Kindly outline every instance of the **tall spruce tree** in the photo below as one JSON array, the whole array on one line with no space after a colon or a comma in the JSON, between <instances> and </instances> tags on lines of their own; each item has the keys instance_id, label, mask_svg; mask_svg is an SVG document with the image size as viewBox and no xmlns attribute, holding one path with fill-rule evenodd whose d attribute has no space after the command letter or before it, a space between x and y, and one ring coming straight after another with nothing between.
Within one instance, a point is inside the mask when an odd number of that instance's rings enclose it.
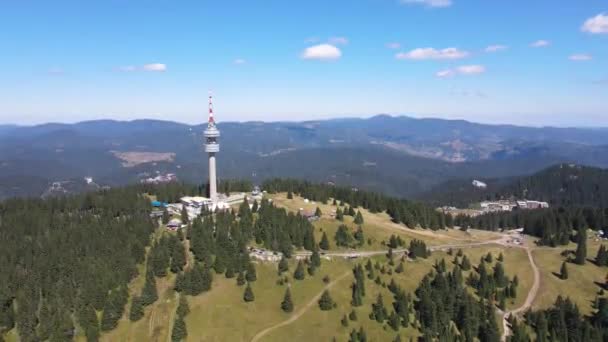
<instances>
[{"instance_id":1,"label":"tall spruce tree","mask_svg":"<svg viewBox=\"0 0 608 342\"><path fill-rule=\"evenodd\" d=\"M251 302L255 300L255 297L252 289L249 283L248 282L244 292L243 299L246 302Z\"/></svg>"},{"instance_id":2,"label":"tall spruce tree","mask_svg":"<svg viewBox=\"0 0 608 342\"><path fill-rule=\"evenodd\" d=\"M361 225L365 222L364 221L363 217L360 211L357 211L357 212L354 219L354 223L358 225Z\"/></svg>"},{"instance_id":3,"label":"tall spruce tree","mask_svg":"<svg viewBox=\"0 0 608 342\"><path fill-rule=\"evenodd\" d=\"M141 319L144 315L144 306L141 297L137 296L132 299L130 310L129 313L129 319L132 321L137 321Z\"/></svg>"},{"instance_id":4,"label":"tall spruce tree","mask_svg":"<svg viewBox=\"0 0 608 342\"><path fill-rule=\"evenodd\" d=\"M561 266L560 273L560 277L563 281L564 280L568 279L568 276L567 263L564 261Z\"/></svg>"},{"instance_id":5,"label":"tall spruce tree","mask_svg":"<svg viewBox=\"0 0 608 342\"><path fill-rule=\"evenodd\" d=\"M305 277L305 270L303 262L300 260L297 265L296 269L294 273L294 279L299 280L303 280Z\"/></svg>"},{"instance_id":6,"label":"tall spruce tree","mask_svg":"<svg viewBox=\"0 0 608 342\"><path fill-rule=\"evenodd\" d=\"M586 228L582 227L579 228L577 235L577 248L575 254L575 258L574 262L579 265L581 265L585 264L586 259L587 255L587 235Z\"/></svg>"},{"instance_id":7,"label":"tall spruce tree","mask_svg":"<svg viewBox=\"0 0 608 342\"><path fill-rule=\"evenodd\" d=\"M318 302L319 307L322 311L326 311L330 310L334 308L335 304L328 290L325 290L320 298Z\"/></svg>"},{"instance_id":8,"label":"tall spruce tree","mask_svg":"<svg viewBox=\"0 0 608 342\"><path fill-rule=\"evenodd\" d=\"M598 250L597 255L595 259L595 263L599 266L608 266L608 252L605 246L602 244Z\"/></svg>"},{"instance_id":9,"label":"tall spruce tree","mask_svg":"<svg viewBox=\"0 0 608 342\"><path fill-rule=\"evenodd\" d=\"M328 238L325 232L323 232L321 240L319 244L320 249L324 250L326 251L330 249L330 246Z\"/></svg>"},{"instance_id":10,"label":"tall spruce tree","mask_svg":"<svg viewBox=\"0 0 608 342\"><path fill-rule=\"evenodd\" d=\"M283 301L281 303L281 309L285 312L289 313L293 311L294 307L292 300L290 289L291 288L287 287L284 297Z\"/></svg>"},{"instance_id":11,"label":"tall spruce tree","mask_svg":"<svg viewBox=\"0 0 608 342\"><path fill-rule=\"evenodd\" d=\"M171 336L172 342L179 342L184 340L187 336L187 328L184 320L183 317L182 317L178 315L175 320L173 324L172 332Z\"/></svg>"}]
</instances>

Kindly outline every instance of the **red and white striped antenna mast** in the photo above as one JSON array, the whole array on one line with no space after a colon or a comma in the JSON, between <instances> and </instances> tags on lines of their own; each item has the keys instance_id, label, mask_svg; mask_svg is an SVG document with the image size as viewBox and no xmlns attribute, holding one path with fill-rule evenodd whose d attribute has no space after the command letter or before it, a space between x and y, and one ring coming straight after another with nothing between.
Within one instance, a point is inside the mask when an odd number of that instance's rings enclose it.
<instances>
[{"instance_id":1,"label":"red and white striped antenna mast","mask_svg":"<svg viewBox=\"0 0 608 342\"><path fill-rule=\"evenodd\" d=\"M212 93L213 92L209 91L209 124L215 125L215 123L213 113L213 98Z\"/></svg>"}]
</instances>

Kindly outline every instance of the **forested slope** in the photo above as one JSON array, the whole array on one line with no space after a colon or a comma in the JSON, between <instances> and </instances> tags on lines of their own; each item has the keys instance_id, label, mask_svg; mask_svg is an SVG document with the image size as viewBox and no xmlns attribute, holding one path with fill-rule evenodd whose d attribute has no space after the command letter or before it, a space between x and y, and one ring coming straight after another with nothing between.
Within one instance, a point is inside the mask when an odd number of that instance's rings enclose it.
<instances>
[{"instance_id":1,"label":"forested slope","mask_svg":"<svg viewBox=\"0 0 608 342\"><path fill-rule=\"evenodd\" d=\"M485 189L474 187L471 183L473 179L466 179L448 181L428 192L419 196L419 198L435 205L452 205L460 207L466 207L471 203L486 200L507 199L511 198L547 201L552 206L581 206L608 207L608 170L594 167L570 164L558 164L528 176L504 178L482 179L488 185Z\"/></svg>"}]
</instances>

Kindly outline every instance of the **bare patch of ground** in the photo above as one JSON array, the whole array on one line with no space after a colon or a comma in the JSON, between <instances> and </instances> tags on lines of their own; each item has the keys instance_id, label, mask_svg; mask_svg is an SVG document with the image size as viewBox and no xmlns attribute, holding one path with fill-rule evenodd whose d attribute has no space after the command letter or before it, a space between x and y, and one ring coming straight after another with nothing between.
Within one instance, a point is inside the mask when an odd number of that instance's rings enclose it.
<instances>
[{"instance_id":1,"label":"bare patch of ground","mask_svg":"<svg viewBox=\"0 0 608 342\"><path fill-rule=\"evenodd\" d=\"M142 164L146 163L161 162L173 162L175 157L175 153L171 152L150 152L128 151L124 152L118 151L110 151L114 156L122 161L123 167L133 167Z\"/></svg>"}]
</instances>

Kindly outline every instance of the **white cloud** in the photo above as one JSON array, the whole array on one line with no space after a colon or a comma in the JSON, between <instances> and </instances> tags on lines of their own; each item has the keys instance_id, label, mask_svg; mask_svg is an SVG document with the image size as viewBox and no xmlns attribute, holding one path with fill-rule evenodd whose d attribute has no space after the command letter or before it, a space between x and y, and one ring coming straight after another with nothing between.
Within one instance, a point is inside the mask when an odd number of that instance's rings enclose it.
<instances>
[{"instance_id":1,"label":"white cloud","mask_svg":"<svg viewBox=\"0 0 608 342\"><path fill-rule=\"evenodd\" d=\"M463 65L465 66L460 66L456 68L457 74L469 75L485 73L486 69L484 66L480 65Z\"/></svg>"},{"instance_id":2,"label":"white cloud","mask_svg":"<svg viewBox=\"0 0 608 342\"><path fill-rule=\"evenodd\" d=\"M546 40L538 40L530 44L531 47L537 48L542 47L546 47L550 45L550 42Z\"/></svg>"},{"instance_id":3,"label":"white cloud","mask_svg":"<svg viewBox=\"0 0 608 342\"><path fill-rule=\"evenodd\" d=\"M131 65L127 65L118 67L117 70L121 72L135 72L140 71L159 72L163 72L167 70L167 68L166 64L158 63L149 63L151 64L146 64L141 66Z\"/></svg>"},{"instance_id":4,"label":"white cloud","mask_svg":"<svg viewBox=\"0 0 608 342\"><path fill-rule=\"evenodd\" d=\"M484 65L464 65L451 69L447 69L439 71L434 75L439 78L448 78L453 77L459 75L475 75L485 73L486 69Z\"/></svg>"},{"instance_id":5,"label":"white cloud","mask_svg":"<svg viewBox=\"0 0 608 342\"><path fill-rule=\"evenodd\" d=\"M423 5L428 7L432 7L439 8L448 7L452 5L452 1L450 0L401 0L401 3L408 4L416 4Z\"/></svg>"},{"instance_id":6,"label":"white cloud","mask_svg":"<svg viewBox=\"0 0 608 342\"><path fill-rule=\"evenodd\" d=\"M485 52L497 52L506 50L508 47L504 45L496 44L497 45L492 45L488 46L485 48Z\"/></svg>"},{"instance_id":7,"label":"white cloud","mask_svg":"<svg viewBox=\"0 0 608 342\"><path fill-rule=\"evenodd\" d=\"M581 29L583 32L587 32L593 34L608 34L608 15L604 14L605 13L601 13L596 16L588 19L587 19L582 26Z\"/></svg>"},{"instance_id":8,"label":"white cloud","mask_svg":"<svg viewBox=\"0 0 608 342\"><path fill-rule=\"evenodd\" d=\"M394 56L398 59L421 60L426 60L433 59L437 60L444 59L461 59L469 56L469 52L457 49L458 48L447 48L439 50L432 48L418 48L407 52L400 52Z\"/></svg>"},{"instance_id":9,"label":"white cloud","mask_svg":"<svg viewBox=\"0 0 608 342\"><path fill-rule=\"evenodd\" d=\"M587 54L573 54L573 55L568 56L569 60L576 61L587 61L592 60L593 57L591 55Z\"/></svg>"},{"instance_id":10,"label":"white cloud","mask_svg":"<svg viewBox=\"0 0 608 342\"><path fill-rule=\"evenodd\" d=\"M454 70L448 69L445 70L437 71L436 76L440 78L445 78L452 77L455 75Z\"/></svg>"},{"instance_id":11,"label":"white cloud","mask_svg":"<svg viewBox=\"0 0 608 342\"><path fill-rule=\"evenodd\" d=\"M329 44L336 45L345 45L349 43L348 39L344 37L332 37L328 39Z\"/></svg>"},{"instance_id":12,"label":"white cloud","mask_svg":"<svg viewBox=\"0 0 608 342\"><path fill-rule=\"evenodd\" d=\"M159 72L163 72L167 70L167 68L166 64L158 63L149 63L151 64L147 64L143 65L142 70L147 71Z\"/></svg>"},{"instance_id":13,"label":"white cloud","mask_svg":"<svg viewBox=\"0 0 608 342\"><path fill-rule=\"evenodd\" d=\"M246 60L244 59L238 58L240 59L235 59L233 62L233 64L239 65L246 64Z\"/></svg>"},{"instance_id":14,"label":"white cloud","mask_svg":"<svg viewBox=\"0 0 608 342\"><path fill-rule=\"evenodd\" d=\"M392 43L387 43L386 46L387 48L392 49L399 49L401 46L401 44L397 42L390 42Z\"/></svg>"},{"instance_id":15,"label":"white cloud","mask_svg":"<svg viewBox=\"0 0 608 342\"><path fill-rule=\"evenodd\" d=\"M304 59L329 60L336 60L340 58L342 54L339 48L333 45L329 44L320 44L309 47L305 49L301 56Z\"/></svg>"}]
</instances>

